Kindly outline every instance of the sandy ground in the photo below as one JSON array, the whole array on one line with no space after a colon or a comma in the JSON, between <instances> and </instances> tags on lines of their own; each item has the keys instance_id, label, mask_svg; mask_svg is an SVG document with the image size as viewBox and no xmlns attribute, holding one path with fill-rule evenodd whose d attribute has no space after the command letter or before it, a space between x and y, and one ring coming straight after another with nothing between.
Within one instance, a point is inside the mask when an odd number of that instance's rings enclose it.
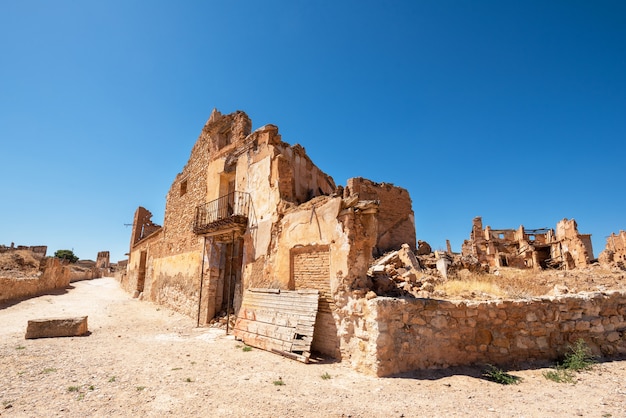
<instances>
[{"instance_id":1,"label":"sandy ground","mask_svg":"<svg viewBox=\"0 0 626 418\"><path fill-rule=\"evenodd\" d=\"M114 278L104 278L73 283L73 288L56 295L46 295L8 305L0 305L0 417L166 416L306 417L475 417L544 417L551 416L626 417L626 361L602 362L591 371L578 374L576 384L555 383L543 377L541 367L509 371L523 379L520 384L505 386L483 379L480 369L469 368L422 372L395 378L377 378L357 373L344 364L324 360L311 364L304 364L256 349L244 352L242 344L218 328L196 328L193 320L148 302L137 301L121 290ZM27 319L88 315L91 335L83 337L24 340Z\"/></svg>"}]
</instances>

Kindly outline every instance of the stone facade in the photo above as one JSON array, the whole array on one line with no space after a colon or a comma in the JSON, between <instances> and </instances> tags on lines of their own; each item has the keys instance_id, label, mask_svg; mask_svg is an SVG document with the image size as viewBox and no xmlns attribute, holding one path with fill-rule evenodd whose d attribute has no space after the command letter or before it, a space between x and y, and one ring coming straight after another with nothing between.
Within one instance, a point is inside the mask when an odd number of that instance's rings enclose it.
<instances>
[{"instance_id":1,"label":"stone facade","mask_svg":"<svg viewBox=\"0 0 626 418\"><path fill-rule=\"evenodd\" d=\"M564 353L568 346L582 338L596 354L611 357L626 355L626 293L614 291L521 300L475 301L449 301L432 299L376 298L366 301L359 299L350 300L354 317L351 323L357 327L346 345L352 346L351 364L359 370L381 376L386 376L414 370L476 364L513 365L517 363L556 359Z\"/></svg>"},{"instance_id":2,"label":"stone facade","mask_svg":"<svg viewBox=\"0 0 626 418\"><path fill-rule=\"evenodd\" d=\"M527 229L521 226L517 229L493 229L489 226L483 229L482 217L474 218L469 240L464 241L461 255L474 257L484 266L493 267L540 268L554 267L569 269L589 265L593 258L593 252L590 234L579 234L575 220L564 219L558 222L556 230L547 228L535 229Z\"/></svg>"}]
</instances>

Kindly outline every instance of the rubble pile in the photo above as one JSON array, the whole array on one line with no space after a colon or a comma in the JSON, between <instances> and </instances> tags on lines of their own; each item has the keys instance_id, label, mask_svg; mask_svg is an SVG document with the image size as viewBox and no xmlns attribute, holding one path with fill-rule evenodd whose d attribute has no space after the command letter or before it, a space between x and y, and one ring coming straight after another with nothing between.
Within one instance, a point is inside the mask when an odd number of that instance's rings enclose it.
<instances>
[{"instance_id":1,"label":"rubble pile","mask_svg":"<svg viewBox=\"0 0 626 418\"><path fill-rule=\"evenodd\" d=\"M481 265L475 257L438 251L432 252L430 245L423 241L418 241L418 247L415 251L411 250L408 244L403 244L400 250L390 252L375 260L367 272L370 280L370 290L377 296L402 297L413 297L424 298L436 296L435 286L444 282L450 277L456 277L463 270L475 273L488 272L488 266Z\"/></svg>"},{"instance_id":2,"label":"rubble pile","mask_svg":"<svg viewBox=\"0 0 626 418\"><path fill-rule=\"evenodd\" d=\"M372 282L372 291L378 296L396 296L429 297L435 289L436 284L444 279L432 261L432 254L417 257L406 243L399 250L390 252L375 261L368 271L368 275Z\"/></svg>"}]
</instances>

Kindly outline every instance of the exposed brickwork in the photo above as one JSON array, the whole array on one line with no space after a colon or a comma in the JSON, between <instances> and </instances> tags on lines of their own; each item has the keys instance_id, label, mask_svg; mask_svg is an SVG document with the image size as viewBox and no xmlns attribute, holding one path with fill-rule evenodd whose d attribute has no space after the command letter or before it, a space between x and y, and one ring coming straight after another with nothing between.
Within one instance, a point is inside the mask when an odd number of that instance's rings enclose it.
<instances>
[{"instance_id":1,"label":"exposed brickwork","mask_svg":"<svg viewBox=\"0 0 626 418\"><path fill-rule=\"evenodd\" d=\"M336 308L332 295L330 283L330 256L328 246L310 246L293 248L291 253L292 281L295 289L316 289L320 291L319 304L312 349L333 356L337 356L339 349L339 343L337 335L337 327L332 313Z\"/></svg>"},{"instance_id":2,"label":"exposed brickwork","mask_svg":"<svg viewBox=\"0 0 626 418\"><path fill-rule=\"evenodd\" d=\"M412 249L416 249L415 225L411 199L407 190L388 183L376 183L370 180L358 177L349 179L344 190L344 197L356 195L362 200L379 200L377 241L375 249L375 256L380 255L388 251L400 248L401 244L408 244Z\"/></svg>"}]
</instances>

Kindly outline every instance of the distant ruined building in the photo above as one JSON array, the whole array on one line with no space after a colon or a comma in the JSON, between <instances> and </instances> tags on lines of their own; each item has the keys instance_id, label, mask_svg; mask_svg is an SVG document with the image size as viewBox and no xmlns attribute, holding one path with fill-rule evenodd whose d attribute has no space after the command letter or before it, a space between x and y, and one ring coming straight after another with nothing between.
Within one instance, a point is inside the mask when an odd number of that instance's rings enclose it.
<instances>
[{"instance_id":1,"label":"distant ruined building","mask_svg":"<svg viewBox=\"0 0 626 418\"><path fill-rule=\"evenodd\" d=\"M521 226L517 229L493 229L489 226L483 229L482 218L477 216L473 221L472 229L469 240L464 241L462 248L462 256L474 256L481 265L492 267L506 267L542 269L547 268L557 268L572 269L590 264L593 258L593 252L590 234L579 234L575 220L564 219L557 223L556 231L548 228L534 229L527 229Z\"/></svg>"}]
</instances>

